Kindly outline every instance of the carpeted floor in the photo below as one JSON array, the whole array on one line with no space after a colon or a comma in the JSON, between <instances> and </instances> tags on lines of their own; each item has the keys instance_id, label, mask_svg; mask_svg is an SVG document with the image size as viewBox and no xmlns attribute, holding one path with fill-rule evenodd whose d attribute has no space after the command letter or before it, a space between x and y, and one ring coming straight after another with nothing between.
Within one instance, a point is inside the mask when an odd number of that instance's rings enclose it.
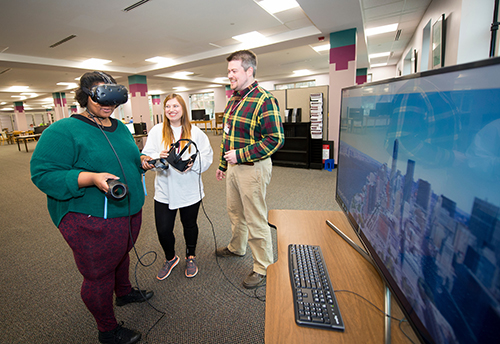
<instances>
[{"instance_id":1,"label":"carpeted floor","mask_svg":"<svg viewBox=\"0 0 500 344\"><path fill-rule=\"evenodd\" d=\"M166 280L158 281L155 277L164 259L163 254L157 240L153 215L154 173L146 173L148 195L143 210L143 225L135 250L131 252L131 284L155 291L150 303L135 304L115 308L117 319L143 333L142 343L252 343L264 343L265 287L254 292L241 288L241 282L252 269L252 257L249 249L245 257L216 259L214 252L216 245L225 247L230 237L230 228L225 206L225 183L214 179L221 137L208 132L215 154L215 162L203 176L206 196L198 220L200 231L197 250L197 260L200 271L195 278L189 279L184 276L185 265L183 259ZM1 288L0 343L97 343L97 332L94 320L80 299L80 287L82 278L76 268L71 251L57 229L50 220L46 207L45 195L32 184L29 173L29 161L37 143L29 142L30 152L18 151L17 145L0 145L0 244ZM334 200L336 172L290 168L275 166L267 197L268 209L340 210ZM185 248L180 222L176 220L176 252L182 259ZM137 264L139 256L142 264ZM273 228L273 241L276 236Z\"/></svg>"}]
</instances>

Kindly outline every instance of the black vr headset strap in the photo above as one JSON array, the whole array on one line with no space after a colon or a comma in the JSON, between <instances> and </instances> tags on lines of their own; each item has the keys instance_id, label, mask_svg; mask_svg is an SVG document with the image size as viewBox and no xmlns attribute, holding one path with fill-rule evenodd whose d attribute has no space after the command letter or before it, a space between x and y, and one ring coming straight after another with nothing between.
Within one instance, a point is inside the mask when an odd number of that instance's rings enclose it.
<instances>
[{"instance_id":1,"label":"black vr headset strap","mask_svg":"<svg viewBox=\"0 0 500 344\"><path fill-rule=\"evenodd\" d=\"M110 78L104 73L99 71L95 71L95 73L99 73L97 74L101 75L104 80L106 84L114 84Z\"/></svg>"},{"instance_id":2,"label":"black vr headset strap","mask_svg":"<svg viewBox=\"0 0 500 344\"><path fill-rule=\"evenodd\" d=\"M180 141L188 141L188 145L187 143L177 156L175 160L176 163L180 161L182 158L182 156L186 150L191 145L192 141L188 139L180 139L175 143L172 145L176 148L178 148L180 145Z\"/></svg>"}]
</instances>

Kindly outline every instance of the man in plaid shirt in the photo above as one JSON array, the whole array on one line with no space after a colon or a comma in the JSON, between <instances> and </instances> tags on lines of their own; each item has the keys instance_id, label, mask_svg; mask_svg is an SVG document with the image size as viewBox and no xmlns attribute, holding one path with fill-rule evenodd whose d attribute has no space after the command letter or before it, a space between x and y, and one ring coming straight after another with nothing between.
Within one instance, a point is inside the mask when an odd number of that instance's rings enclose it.
<instances>
[{"instance_id":1,"label":"man in plaid shirt","mask_svg":"<svg viewBox=\"0 0 500 344\"><path fill-rule=\"evenodd\" d=\"M273 263L273 254L271 234L267 219L266 189L271 179L272 169L271 155L284 145L284 135L278 103L272 94L261 87L255 79L257 64L257 56L250 50L241 50L228 56L228 76L233 94L226 106L223 123L223 133L219 166L216 172L216 177L219 181L226 177L227 207L232 229L232 238L227 246L216 250L217 256L225 257L232 256L244 256L248 242L254 258L253 270L243 282L244 288L254 288L265 284L267 266Z\"/></svg>"}]
</instances>

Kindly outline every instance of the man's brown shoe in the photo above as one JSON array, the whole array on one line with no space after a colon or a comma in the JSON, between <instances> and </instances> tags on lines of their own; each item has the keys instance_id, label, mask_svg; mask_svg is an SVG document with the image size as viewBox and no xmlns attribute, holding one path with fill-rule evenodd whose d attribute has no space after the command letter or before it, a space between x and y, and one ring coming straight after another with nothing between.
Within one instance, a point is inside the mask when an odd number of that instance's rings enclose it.
<instances>
[{"instance_id":1,"label":"man's brown shoe","mask_svg":"<svg viewBox=\"0 0 500 344\"><path fill-rule=\"evenodd\" d=\"M260 286L265 284L266 280L266 276L255 272L251 272L249 276L247 276L243 282L243 286L248 289L252 289Z\"/></svg>"},{"instance_id":2,"label":"man's brown shoe","mask_svg":"<svg viewBox=\"0 0 500 344\"><path fill-rule=\"evenodd\" d=\"M222 247L224 248L217 248L216 251L216 255L220 257L229 257L234 256L238 257L242 257L245 255L239 255L230 251L227 247Z\"/></svg>"}]
</instances>

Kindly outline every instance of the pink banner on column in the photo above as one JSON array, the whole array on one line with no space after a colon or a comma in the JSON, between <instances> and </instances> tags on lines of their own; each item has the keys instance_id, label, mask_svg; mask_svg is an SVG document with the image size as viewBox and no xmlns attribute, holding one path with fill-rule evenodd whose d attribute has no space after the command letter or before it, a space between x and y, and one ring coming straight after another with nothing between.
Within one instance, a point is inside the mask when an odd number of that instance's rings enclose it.
<instances>
[{"instance_id":1,"label":"pink banner on column","mask_svg":"<svg viewBox=\"0 0 500 344\"><path fill-rule=\"evenodd\" d=\"M132 84L130 85L129 86L131 95L133 96L131 97L135 97L138 92L143 96L145 97L147 94L147 84Z\"/></svg>"},{"instance_id":2,"label":"pink banner on column","mask_svg":"<svg viewBox=\"0 0 500 344\"><path fill-rule=\"evenodd\" d=\"M330 49L330 64L336 64L335 70L348 70L348 61L354 61L356 57L355 55L356 49L355 43L354 45L349 45Z\"/></svg>"},{"instance_id":3,"label":"pink banner on column","mask_svg":"<svg viewBox=\"0 0 500 344\"><path fill-rule=\"evenodd\" d=\"M359 75L361 76L356 76L356 84L361 85L359 84L363 84L367 82L367 75Z\"/></svg>"}]
</instances>

